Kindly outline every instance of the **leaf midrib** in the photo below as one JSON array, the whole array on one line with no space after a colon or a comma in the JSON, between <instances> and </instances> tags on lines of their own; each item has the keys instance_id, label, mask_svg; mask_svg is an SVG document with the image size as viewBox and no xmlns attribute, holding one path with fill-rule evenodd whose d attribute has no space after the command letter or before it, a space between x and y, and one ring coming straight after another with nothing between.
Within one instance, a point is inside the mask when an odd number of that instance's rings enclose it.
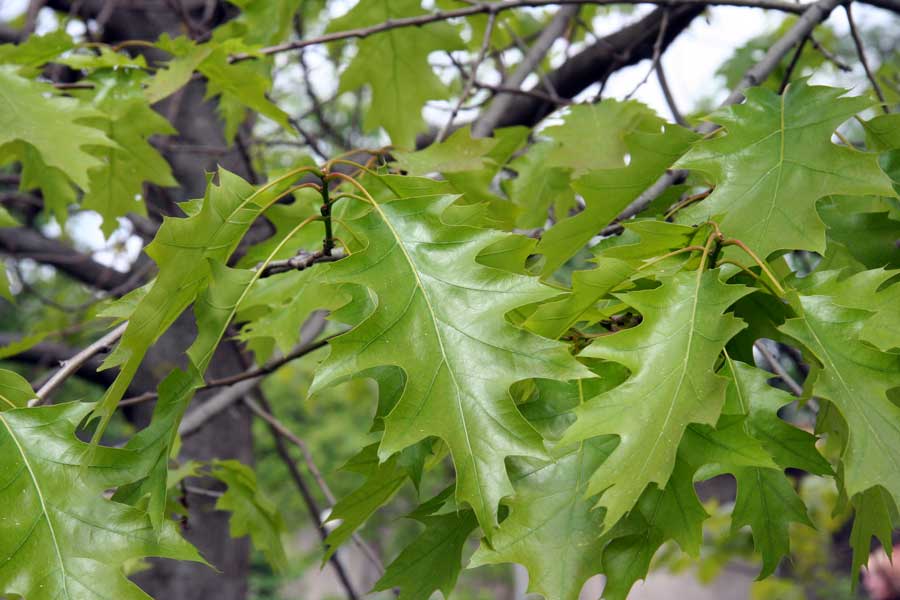
<instances>
[{"instance_id":1,"label":"leaf midrib","mask_svg":"<svg viewBox=\"0 0 900 600\"><path fill-rule=\"evenodd\" d=\"M377 212L394 237L412 272L417 286L423 295L432 323L441 353L442 361L447 366L447 370L454 385L457 407L468 452L468 457L474 472L477 483L476 487L483 510L490 511L483 494L480 483L481 479L477 463L473 450L460 394L460 387L447 355L437 317L430 298L420 277L415 263L409 253L402 238L389 219L378 202L372 200L371 204Z\"/></svg>"},{"instance_id":2,"label":"leaf midrib","mask_svg":"<svg viewBox=\"0 0 900 600\"><path fill-rule=\"evenodd\" d=\"M0 420L6 429L10 437L13 441L19 453L32 481L40 503L43 517L46 520L59 566L62 576L63 591L66 599L70 597L67 585L67 573L54 527L48 511L43 492L38 482L34 471L22 446L4 415L0 412Z\"/></svg>"}]
</instances>

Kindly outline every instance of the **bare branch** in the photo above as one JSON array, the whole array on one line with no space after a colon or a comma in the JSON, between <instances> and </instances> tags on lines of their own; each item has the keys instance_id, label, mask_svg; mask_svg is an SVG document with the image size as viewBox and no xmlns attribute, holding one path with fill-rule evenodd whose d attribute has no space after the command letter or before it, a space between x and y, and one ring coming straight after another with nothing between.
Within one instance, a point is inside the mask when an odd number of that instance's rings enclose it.
<instances>
[{"instance_id":1,"label":"bare branch","mask_svg":"<svg viewBox=\"0 0 900 600\"><path fill-rule=\"evenodd\" d=\"M754 348L760 352L770 368L787 386L795 396L800 397L803 395L803 387L792 378L773 354L769 350L762 341L758 341L754 344Z\"/></svg>"},{"instance_id":2,"label":"bare branch","mask_svg":"<svg viewBox=\"0 0 900 600\"><path fill-rule=\"evenodd\" d=\"M482 137L488 134L496 128L496 123L512 102L513 96L509 95L520 91L520 87L525 80L537 67L546 55L552 45L568 27L570 21L579 12L580 6L574 5L561 8L550 23L543 30L538 38L527 52L513 73L503 81L502 87L506 89L506 94L496 96L490 105L478 118L472 128L472 135L476 137Z\"/></svg>"},{"instance_id":3,"label":"bare branch","mask_svg":"<svg viewBox=\"0 0 900 600\"><path fill-rule=\"evenodd\" d=\"M661 59L657 64L656 69L657 79L661 90L675 122L685 128L688 124L683 115L678 108L675 100L667 81Z\"/></svg>"},{"instance_id":4,"label":"bare branch","mask_svg":"<svg viewBox=\"0 0 900 600\"><path fill-rule=\"evenodd\" d=\"M268 423L272 432L286 439L298 447L303 455L306 466L326 500L332 507L336 504L337 500L321 473L313 458L308 446L305 441L295 434L273 415L249 397L245 397L244 402L252 412ZM382 562L375 551L358 534L354 533L352 539L379 573L383 574L385 570Z\"/></svg>"},{"instance_id":5,"label":"bare branch","mask_svg":"<svg viewBox=\"0 0 900 600\"><path fill-rule=\"evenodd\" d=\"M863 43L859 35L852 13L851 4L847 3L844 7L851 35L854 42L859 59L870 82L881 104L881 107L885 114L890 114L887 102L882 89L872 71L868 62Z\"/></svg>"},{"instance_id":6,"label":"bare branch","mask_svg":"<svg viewBox=\"0 0 900 600\"><path fill-rule=\"evenodd\" d=\"M780 39L771 46L766 54L758 63L748 70L732 92L720 106L727 106L739 103L744 99L744 91L748 88L763 82L774 70L784 57L797 42L811 33L817 25L826 20L831 13L843 0L820 0L807 8L791 29ZM682 170L669 170L619 214L614 221L600 233L607 235L620 232L621 228L617 224L643 211L654 200L672 185L684 179L688 173ZM718 127L709 121L698 126L697 131L702 134L709 134Z\"/></svg>"},{"instance_id":7,"label":"bare branch","mask_svg":"<svg viewBox=\"0 0 900 600\"><path fill-rule=\"evenodd\" d=\"M129 274L120 272L98 263L89 255L76 251L70 246L57 240L46 238L37 231L24 227L0 229L0 252L19 258L29 258L41 263L52 266L75 279L98 289L109 290L120 288L128 285L130 280Z\"/></svg>"},{"instance_id":8,"label":"bare branch","mask_svg":"<svg viewBox=\"0 0 900 600\"><path fill-rule=\"evenodd\" d=\"M63 364L61 368L37 391L36 397L28 402L29 407L38 405L46 401L53 392L58 387L67 379L79 371L86 362L98 353L108 350L124 332L127 326L126 321L75 355Z\"/></svg>"},{"instance_id":9,"label":"bare branch","mask_svg":"<svg viewBox=\"0 0 900 600\"><path fill-rule=\"evenodd\" d=\"M496 21L496 13L490 12L488 19L479 53L471 68L470 74L466 80L458 101L454 106L448 118L438 133L435 139L435 143L439 143L443 140L461 108L465 103L469 96L472 90L477 77L477 72L484 60L490 45L491 39Z\"/></svg>"},{"instance_id":10,"label":"bare branch","mask_svg":"<svg viewBox=\"0 0 900 600\"><path fill-rule=\"evenodd\" d=\"M364 38L382 32L405 27L420 27L431 23L481 14L494 14L518 8L570 5L653 4L672 7L693 6L701 7L719 5L772 9L795 14L800 14L809 6L780 0L541 0L501 0L493 3L475 2L464 8L446 11L438 11L417 16L393 19L372 26L330 33L317 37L293 41L263 48L253 54L240 53L232 56L232 61L240 61L254 58L258 55L269 55L298 49L313 45L354 38Z\"/></svg>"}]
</instances>

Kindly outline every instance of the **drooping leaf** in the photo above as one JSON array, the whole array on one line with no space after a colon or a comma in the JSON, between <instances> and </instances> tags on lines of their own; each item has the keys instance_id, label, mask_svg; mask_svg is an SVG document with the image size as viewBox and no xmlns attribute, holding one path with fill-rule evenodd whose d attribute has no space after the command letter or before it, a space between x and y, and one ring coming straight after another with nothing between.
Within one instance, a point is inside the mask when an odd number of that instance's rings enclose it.
<instances>
[{"instance_id":1,"label":"drooping leaf","mask_svg":"<svg viewBox=\"0 0 900 600\"><path fill-rule=\"evenodd\" d=\"M395 153L398 168L414 176L419 176L437 172L444 173L449 173L479 170L486 166L486 161L489 154L500 140L492 138L472 138L469 126L457 130L445 140L439 143L433 144L422 150L411 152L400 151Z\"/></svg>"},{"instance_id":2,"label":"drooping leaf","mask_svg":"<svg viewBox=\"0 0 900 600\"><path fill-rule=\"evenodd\" d=\"M227 489L217 501L214 508L232 513L229 519L231 536L236 538L249 535L255 547L263 553L270 564L279 572L287 567L287 561L281 539L284 528L283 520L274 503L258 488L254 471L236 460L216 460L209 475L227 484Z\"/></svg>"},{"instance_id":3,"label":"drooping leaf","mask_svg":"<svg viewBox=\"0 0 900 600\"><path fill-rule=\"evenodd\" d=\"M112 597L130 600L145 600L149 597L126 578L122 570L126 561L151 556L203 562L196 550L181 538L172 522L166 522L158 532L153 528L146 514L135 508L101 498L105 490L132 480L143 468L142 457L128 450L91 446L78 440L74 430L91 409L91 404L73 402L48 407L22 408L0 412L0 505L3 513L0 519L0 590L35 600L102 600Z\"/></svg>"},{"instance_id":4,"label":"drooping leaf","mask_svg":"<svg viewBox=\"0 0 900 600\"><path fill-rule=\"evenodd\" d=\"M512 309L550 297L555 293L531 278L480 265L475 260L482 249L504 238L503 233L464 226L448 226L440 216L455 199L451 196L421 196L375 202L367 213L350 224L368 240L368 248L330 266L329 279L335 282L365 284L377 298L377 308L353 330L331 341L332 353L318 370L312 391L378 366L395 365L405 370L408 384L400 400L385 420L385 433L378 453L382 459L431 435L447 441L457 471L457 497L473 507L484 530L495 525L498 500L512 492L503 464L508 455L544 457L540 436L520 415L507 391L516 380L538 377L568 379L586 374L560 344L545 340L509 325L503 316ZM416 341L416 352L401 351L408 339Z\"/></svg>"},{"instance_id":5,"label":"drooping leaf","mask_svg":"<svg viewBox=\"0 0 900 600\"><path fill-rule=\"evenodd\" d=\"M888 556L892 555L893 545L892 536L894 525L897 521L897 508L894 499L881 486L876 486L858 495L852 499L854 511L854 519L849 541L852 549L852 561L851 576L855 582L862 566L868 563L870 554L872 537L877 537Z\"/></svg>"},{"instance_id":6,"label":"drooping leaf","mask_svg":"<svg viewBox=\"0 0 900 600\"><path fill-rule=\"evenodd\" d=\"M461 570L462 553L465 543L477 524L474 514L470 509L461 511L422 517L421 520L425 528L418 537L404 549L401 553L386 569L384 574L373 587L373 592L397 588L401 589L397 600L416 600L430 597L437 590L441 591L445 598L449 598Z\"/></svg>"},{"instance_id":7,"label":"drooping leaf","mask_svg":"<svg viewBox=\"0 0 900 600\"><path fill-rule=\"evenodd\" d=\"M775 250L802 249L823 253L825 249L825 226L816 212L816 202L828 195L894 195L890 180L878 166L877 156L831 143L831 137L837 126L872 104L864 97L845 97L845 90L809 85L802 80L791 85L782 96L759 87L747 90L747 102L715 112L710 118L725 129L725 134L697 143L677 165L703 173L716 187L709 197L679 213L679 222L717 221L726 236L740 239L764 259Z\"/></svg>"},{"instance_id":8,"label":"drooping leaf","mask_svg":"<svg viewBox=\"0 0 900 600\"><path fill-rule=\"evenodd\" d=\"M725 399L726 380L713 373L712 368L728 340L744 327L743 322L723 312L732 304L751 290L747 287L721 284L716 271L683 272L665 280L659 288L617 295L620 299L640 312L644 320L637 326L596 340L581 355L619 362L631 371L631 377L621 385L589 401L576 410L577 419L562 441L569 443L599 435L615 435L620 439L617 447L591 478L588 493L602 493L598 505L607 508L606 525L610 527L632 508L649 483L665 486L674 465L677 447L690 423L716 424Z\"/></svg>"},{"instance_id":9,"label":"drooping leaf","mask_svg":"<svg viewBox=\"0 0 900 600\"><path fill-rule=\"evenodd\" d=\"M329 558L342 545L383 505L389 501L399 490L410 474L403 464L398 454L379 464L377 445L372 444L361 451L345 469L351 469L366 476L366 481L359 487L336 503L328 517L329 521L341 520L340 524L331 532L325 541L327 549L323 562Z\"/></svg>"},{"instance_id":10,"label":"drooping leaf","mask_svg":"<svg viewBox=\"0 0 900 600\"><path fill-rule=\"evenodd\" d=\"M755 550L762 556L763 564L759 579L765 578L773 573L781 557L788 554L790 545L789 524L793 522L813 526L807 514L806 507L783 472L778 469L751 467L736 470L735 474L737 481L737 497L732 513L732 530L748 525L752 528Z\"/></svg>"}]
</instances>

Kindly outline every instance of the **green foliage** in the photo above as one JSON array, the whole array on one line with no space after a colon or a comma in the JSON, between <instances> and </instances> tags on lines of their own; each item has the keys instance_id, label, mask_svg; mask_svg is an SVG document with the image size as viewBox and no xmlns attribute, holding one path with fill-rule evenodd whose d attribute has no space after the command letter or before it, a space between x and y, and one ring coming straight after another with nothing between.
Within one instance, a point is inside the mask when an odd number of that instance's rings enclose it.
<instances>
[{"instance_id":1,"label":"green foliage","mask_svg":"<svg viewBox=\"0 0 900 600\"><path fill-rule=\"evenodd\" d=\"M333 106L350 122L346 92L361 91L364 130L387 133L393 146L370 152L365 166L343 156L326 162L241 152L247 165L268 171L269 182L257 186L221 167L209 176L205 197L147 211L145 189L179 185L157 142L177 133L159 108L201 78L221 120L223 140L241 144L252 113L291 131L308 117L326 129L321 105L295 121L270 95L279 46L293 36L291 17L301 13L304 27L329 34L427 14L418 0L367 0L334 20L323 2L232 0L237 16L207 35L141 42L170 56L161 62L58 32L0 47L0 163L21 191L39 191L41 209L0 208L0 227L43 227L52 215L61 225L72 209L98 211L109 239L125 215L166 215L145 252L156 268L142 286L76 320L67 314L0 350L9 359L46 339L99 330L108 318L128 325L102 367L120 369L99 402L27 407L36 394L22 375L0 368L0 592L34 599L146 598L124 575L133 563L149 556L204 561L180 535L171 516L184 513L171 492L189 476L210 475L227 485L215 508L231 512L231 536L248 536L273 569L285 571L296 558L284 546L283 490L268 495L270 459L260 471L234 461L179 462L179 426L225 338L250 350L260 365L312 342L329 347L288 377L269 380L287 401L275 411L299 422L318 402L339 425L304 435L327 449L331 466L347 458L345 493L331 508L323 561L371 523L405 514L416 529L385 544L395 557L372 591L398 589L401 600L452 595L463 569L518 562L529 572L530 590L549 600L576 600L590 576L606 575L605 600L623 600L661 555L671 564L676 553L720 565L739 547L759 561L761 579L855 514L850 535L853 580L876 538L889 547L900 503L900 208L900 120L893 114L868 118L872 99L798 80L776 94L787 65L738 103L708 116L720 128L706 136L667 122L639 102L607 100L570 106L548 127L510 127L477 139L463 126L438 143L416 148L428 102L450 99L462 83L444 76L434 53L477 54L490 21L490 61L543 28L546 13L513 11L369 33L331 42L333 66L343 65ZM145 373L161 379L151 422L113 447L100 444L142 366L155 343L188 311L197 329L182 357L166 357L180 369ZM664 174L677 168L690 173L614 232L608 227ZM701 504L694 485L725 474L737 482L734 505ZM721 73L737 80L774 38L764 37L743 48ZM0 297L31 303L14 317L34 323L31 291L12 289L0 264ZM61 64L80 77L77 86L51 86L44 75ZM796 587L779 579L755 587L755 594L794 594ZM331 312L327 326L304 328L318 309ZM327 132L326 151L337 155L342 133ZM805 53L797 68L816 69L823 59ZM763 338L781 349L773 360L760 351ZM440 0L440 9L471 7L471 3ZM581 24L565 35L585 40ZM277 131L266 121L253 135Z\"/></svg>"},{"instance_id":2,"label":"green foliage","mask_svg":"<svg viewBox=\"0 0 900 600\"><path fill-rule=\"evenodd\" d=\"M58 598L81 600L108 598L111 593L118 598L140 600L148 597L124 576L123 567L127 561L150 556L158 556L183 560L202 560L193 547L181 538L173 522L166 522L158 532L153 528L147 515L138 509L101 498L106 489L129 482L146 467L146 457L132 451L90 446L75 437L75 429L91 409L91 405L74 402L50 407L20 408L0 412L0 477L0 499L5 507L16 507L14 512L5 512L0 524L0 589L35 600Z\"/></svg>"}]
</instances>

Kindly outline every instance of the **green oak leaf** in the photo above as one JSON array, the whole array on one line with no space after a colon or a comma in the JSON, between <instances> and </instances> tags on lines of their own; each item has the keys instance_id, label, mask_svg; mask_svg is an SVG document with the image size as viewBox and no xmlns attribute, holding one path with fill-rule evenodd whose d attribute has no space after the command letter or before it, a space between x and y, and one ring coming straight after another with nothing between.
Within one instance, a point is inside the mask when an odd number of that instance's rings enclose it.
<instances>
[{"instance_id":1,"label":"green oak leaf","mask_svg":"<svg viewBox=\"0 0 900 600\"><path fill-rule=\"evenodd\" d=\"M456 28L446 23L437 23L418 28L408 28L391 30L358 41L356 55L341 75L339 91L351 91L367 85L371 90L371 104L365 115L365 127L370 130L383 127L398 148L413 148L416 135L427 128L420 110L427 100L447 98L448 90L435 74L428 61L429 52L460 50L464 46ZM389 20L424 14L420 0L369 0L353 7L348 14L330 22L328 31L340 31L369 26Z\"/></svg>"},{"instance_id":2,"label":"green oak leaf","mask_svg":"<svg viewBox=\"0 0 900 600\"><path fill-rule=\"evenodd\" d=\"M620 363L631 371L629 379L614 389L590 400L576 410L577 420L564 436L563 442L569 443L600 435L618 435L619 443L608 459L591 477L588 494L602 493L598 505L607 509L606 523L609 528L631 509L650 482L663 487L669 479L675 461L677 448L687 427L693 423L715 425L724 403L727 381L711 371L725 345L745 324L731 315L724 314L725 310L752 290L743 286L722 284L717 271L682 271L663 281L658 288L621 294L616 297L640 312L644 319L638 326L596 339L580 356L606 359Z\"/></svg>"},{"instance_id":3,"label":"green oak leaf","mask_svg":"<svg viewBox=\"0 0 900 600\"><path fill-rule=\"evenodd\" d=\"M290 177L286 175L260 188L255 188L238 176L220 168L217 174L218 184L210 182L199 210L187 218L166 218L153 241L144 250L158 265L159 274L146 290L135 296L127 327L118 345L103 363L103 368L122 367L115 381L107 390L96 409L101 421L95 436L102 434L118 403L127 389L147 351L204 289L211 277L210 262L225 263L255 219L287 189Z\"/></svg>"},{"instance_id":4,"label":"green oak leaf","mask_svg":"<svg viewBox=\"0 0 900 600\"><path fill-rule=\"evenodd\" d=\"M47 84L23 78L8 66L0 66L0 146L16 140L24 141L38 150L44 163L63 172L83 190L89 187L88 171L94 167L102 166L102 161L87 151L88 146L115 147L115 143L101 130L86 124L90 119L103 118L103 113L73 99L58 96L53 87ZM46 123L53 123L53 127L47 127Z\"/></svg>"},{"instance_id":5,"label":"green oak leaf","mask_svg":"<svg viewBox=\"0 0 900 600\"><path fill-rule=\"evenodd\" d=\"M567 216L568 210L574 206L574 194L570 186L570 169L548 165L547 155L555 149L551 143L537 143L526 152L511 162L508 166L518 174L505 188L512 202L522 209L516 223L522 229L544 227L548 219L548 209L553 208L557 220Z\"/></svg>"},{"instance_id":6,"label":"green oak leaf","mask_svg":"<svg viewBox=\"0 0 900 600\"><path fill-rule=\"evenodd\" d=\"M366 479L363 484L337 502L328 517L328 521L340 521L336 528L330 533L325 541L327 549L323 563L344 543L383 505L391 500L411 474L399 453L379 463L377 443L366 447L356 455L344 469L354 471L365 475Z\"/></svg>"},{"instance_id":7,"label":"green oak leaf","mask_svg":"<svg viewBox=\"0 0 900 600\"><path fill-rule=\"evenodd\" d=\"M489 154L500 141L495 138L472 138L469 126L458 129L445 140L439 143L433 144L422 150L411 152L399 151L393 154L397 164L397 168L415 176L426 175L430 173L450 173L480 170L486 166Z\"/></svg>"},{"instance_id":8,"label":"green oak leaf","mask_svg":"<svg viewBox=\"0 0 900 600\"><path fill-rule=\"evenodd\" d=\"M624 138L625 146L630 154L630 161L627 166L593 170L588 172L573 182L572 187L585 199L585 209L575 216L563 219L544 233L537 250L545 256L544 276L548 275L561 266L602 230L614 220L616 216L651 185L680 157L696 137L694 133L673 125L666 125L660 133L659 127L653 132L638 130L632 132Z\"/></svg>"},{"instance_id":9,"label":"green oak leaf","mask_svg":"<svg viewBox=\"0 0 900 600\"><path fill-rule=\"evenodd\" d=\"M900 408L886 395L889 389L900 386L900 355L884 353L859 340L860 331L871 312L838 306L831 297L799 295L794 304L799 316L788 321L779 329L802 344L822 367L813 371L812 393L831 402L846 422L849 432L841 457L844 469L844 482L848 497L852 497L877 485L882 485L896 501L900 501L900 455L895 451L900 443Z\"/></svg>"},{"instance_id":10,"label":"green oak leaf","mask_svg":"<svg viewBox=\"0 0 900 600\"><path fill-rule=\"evenodd\" d=\"M26 407L29 400L35 398L35 394L29 383L23 377L12 371L4 369L0 369L0 411ZM5 277L5 273L1 276Z\"/></svg>"},{"instance_id":11,"label":"green oak leaf","mask_svg":"<svg viewBox=\"0 0 900 600\"><path fill-rule=\"evenodd\" d=\"M82 208L99 212L103 218L102 231L108 237L119 227L118 218L130 213L146 216L146 208L142 196L144 182L166 187L177 186L168 163L149 142L150 135L169 135L177 133L165 118L150 108L133 80L117 71L110 75L99 78L97 84L100 89L98 108L104 110L106 118L92 123L118 145L91 152L103 161L103 165L90 170L89 186L82 200ZM128 88L133 86L133 94Z\"/></svg>"},{"instance_id":12,"label":"green oak leaf","mask_svg":"<svg viewBox=\"0 0 900 600\"><path fill-rule=\"evenodd\" d=\"M220 496L215 505L216 510L230 511L230 535L234 538L250 535L254 546L264 554L268 562L277 571L283 571L287 565L287 560L281 540L284 529L284 522L276 506L257 486L256 475L252 469L235 460L218 460L213 462L210 475L227 485L227 490Z\"/></svg>"},{"instance_id":13,"label":"green oak leaf","mask_svg":"<svg viewBox=\"0 0 900 600\"><path fill-rule=\"evenodd\" d=\"M267 75L268 71L264 64L254 64L253 61L231 62L227 47L217 47L197 67L198 71L208 78L207 99L221 95L219 111L225 122L225 138L229 143L233 141L240 126L246 119L246 108L270 119L288 131L293 131L287 114L266 96L272 84Z\"/></svg>"},{"instance_id":14,"label":"green oak leaf","mask_svg":"<svg viewBox=\"0 0 900 600\"><path fill-rule=\"evenodd\" d=\"M167 34L163 34L155 45L174 56L162 67L157 70L143 91L149 103L153 104L167 97L188 83L194 72L202 62L208 58L215 48L215 44L211 43L197 45L185 37L181 37L173 39Z\"/></svg>"},{"instance_id":15,"label":"green oak leaf","mask_svg":"<svg viewBox=\"0 0 900 600\"><path fill-rule=\"evenodd\" d=\"M547 338L557 339L567 332L590 309L602 298L610 294L612 290L628 280L635 270L623 260L611 259L599 259L597 269L573 272L571 293L559 299L542 304L529 316L523 326Z\"/></svg>"},{"instance_id":16,"label":"green oak leaf","mask_svg":"<svg viewBox=\"0 0 900 600\"><path fill-rule=\"evenodd\" d=\"M74 47L74 40L63 28L41 35L30 35L23 41L17 44L6 44L0 45L0 63L20 65L19 74L26 76L32 76L37 74L41 67Z\"/></svg>"},{"instance_id":17,"label":"green oak leaf","mask_svg":"<svg viewBox=\"0 0 900 600\"><path fill-rule=\"evenodd\" d=\"M483 542L472 558L469 567L509 562L523 564L529 571L529 591L543 595L547 600L576 600L586 580L598 572L605 541L601 536L604 511L593 510L594 502L586 497L589 478L601 465L615 445L615 439L604 437L589 440L563 451L550 462L534 459L515 459L511 474L516 492L508 504L510 513L488 542Z\"/></svg>"},{"instance_id":18,"label":"green oak leaf","mask_svg":"<svg viewBox=\"0 0 900 600\"><path fill-rule=\"evenodd\" d=\"M471 533L478 525L472 510L463 510L456 512L420 517L425 528L386 569L384 574L375 584L372 591L380 591L400 588L399 600L417 600L430 597L438 589L445 597L449 598L462 567L462 552Z\"/></svg>"},{"instance_id":19,"label":"green oak leaf","mask_svg":"<svg viewBox=\"0 0 900 600\"><path fill-rule=\"evenodd\" d=\"M760 442L776 463L783 468L794 468L818 475L832 475L831 466L817 450L815 436L784 421L778 415L779 409L795 400L793 396L768 384L769 373L732 359L726 355L726 367L722 374L729 378L724 413L730 414L748 415L745 424L747 432Z\"/></svg>"},{"instance_id":20,"label":"green oak leaf","mask_svg":"<svg viewBox=\"0 0 900 600\"><path fill-rule=\"evenodd\" d=\"M846 97L843 89L809 85L804 81L796 81L781 95L762 88L746 90L747 102L717 111L709 118L724 128L726 134L699 142L676 165L702 173L716 186L711 196L679 212L678 221L694 223L709 220L716 220L725 236L740 239L764 259L776 250L795 249L825 252L825 226L816 211L816 203L827 195L894 195L890 180L879 167L876 155L833 144L831 140L834 130L845 121L871 105L871 101L863 97Z\"/></svg>"},{"instance_id":21,"label":"green oak leaf","mask_svg":"<svg viewBox=\"0 0 900 600\"><path fill-rule=\"evenodd\" d=\"M826 225L829 245L836 242L844 246L852 257L868 268L889 267L895 268L900 267L900 248L896 245L900 237L900 220L891 217L894 210L893 199L875 197L861 197L831 196L820 201L818 208L819 214Z\"/></svg>"},{"instance_id":22,"label":"green oak leaf","mask_svg":"<svg viewBox=\"0 0 900 600\"><path fill-rule=\"evenodd\" d=\"M893 545L892 536L894 527L898 522L898 513L895 501L885 489L880 486L876 486L859 494L852 499L852 503L854 510L854 519L850 535L850 544L853 552L851 574L855 587L857 580L857 576L862 566L868 562L870 554L872 537L877 537L888 556L892 555Z\"/></svg>"},{"instance_id":23,"label":"green oak leaf","mask_svg":"<svg viewBox=\"0 0 900 600\"><path fill-rule=\"evenodd\" d=\"M448 444L457 471L457 498L472 505L485 531L494 528L499 500L512 492L503 461L510 455L545 457L540 436L519 413L508 391L517 380L532 378L569 379L588 374L559 343L543 339L509 324L503 316L513 309L551 297L556 292L532 278L479 264L476 260L481 250L506 238L505 233L466 226L450 226L440 216L457 199L453 196L434 195L374 201L367 213L347 224L368 240L367 248L331 265L327 278L334 283L353 283L366 286L377 299L373 312L353 330L331 340L332 354L318 369L311 392L374 367L393 365L405 370L408 381L402 397L385 419L385 431L378 455L383 459L429 436L438 436ZM405 184L409 178L390 176L383 179L388 185ZM404 351L409 343L415 343L415 352Z\"/></svg>"},{"instance_id":24,"label":"green oak leaf","mask_svg":"<svg viewBox=\"0 0 900 600\"><path fill-rule=\"evenodd\" d=\"M123 567L127 561L152 556L203 562L196 550L179 536L175 524L168 520L156 531L145 513L133 507L103 499L104 490L127 482L144 469L142 456L131 451L105 447L95 447L80 441L74 431L92 408L90 404L73 402L53 406L16 409L0 412L0 528L0 591L10 594L18 594L32 600L102 600L112 597L128 600L147 600L148 596L124 576Z\"/></svg>"},{"instance_id":25,"label":"green oak leaf","mask_svg":"<svg viewBox=\"0 0 900 600\"><path fill-rule=\"evenodd\" d=\"M664 490L652 485L643 493L634 510L606 535L612 539L604 550L602 569L608 578L603 593L604 600L625 600L634 583L646 577L653 557L665 541L671 539L677 542L682 550L693 556L698 556L702 537L702 523L708 516L694 489L692 478L693 467L679 459L675 463L671 478Z\"/></svg>"},{"instance_id":26,"label":"green oak leaf","mask_svg":"<svg viewBox=\"0 0 900 600\"><path fill-rule=\"evenodd\" d=\"M648 133L658 133L665 122L645 105L635 101L621 101L606 99L598 103L574 105L568 109L561 124L546 128L540 133L554 140L548 144L552 147L546 154L546 166L572 169L573 175L578 176L591 171L626 167L626 156L630 151L627 134L637 131Z\"/></svg>"},{"instance_id":27,"label":"green oak leaf","mask_svg":"<svg viewBox=\"0 0 900 600\"><path fill-rule=\"evenodd\" d=\"M10 302L14 302L14 297L11 291L9 280L5 264L0 260L0 298L4 299ZM0 354L2 354L2 350L0 350Z\"/></svg>"},{"instance_id":28,"label":"green oak leaf","mask_svg":"<svg viewBox=\"0 0 900 600\"><path fill-rule=\"evenodd\" d=\"M755 467L738 468L734 473L737 481L737 496L732 513L732 530L735 531L746 525L751 526L756 551L762 555L763 563L758 579L763 579L773 573L781 557L788 554L790 546L789 525L794 522L814 527L807 514L805 505L784 473L779 469Z\"/></svg>"}]
</instances>

